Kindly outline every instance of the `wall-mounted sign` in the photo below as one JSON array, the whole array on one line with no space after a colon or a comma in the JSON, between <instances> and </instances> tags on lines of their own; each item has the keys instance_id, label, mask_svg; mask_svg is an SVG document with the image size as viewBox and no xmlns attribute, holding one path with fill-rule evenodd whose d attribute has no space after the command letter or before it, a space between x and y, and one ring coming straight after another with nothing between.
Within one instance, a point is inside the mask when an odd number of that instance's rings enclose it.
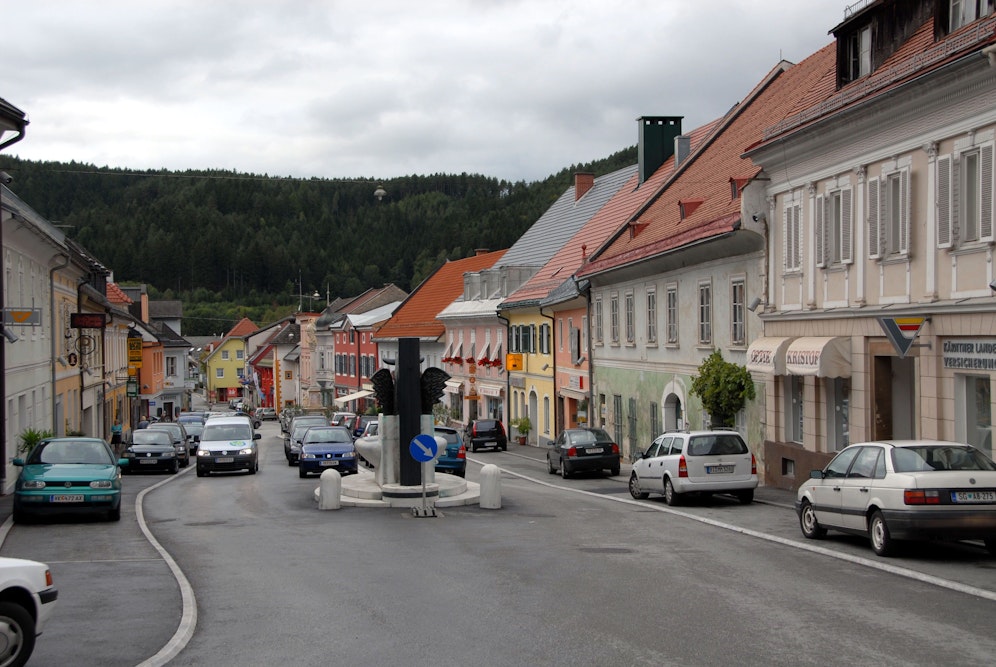
<instances>
[{"instance_id":1,"label":"wall-mounted sign","mask_svg":"<svg viewBox=\"0 0 996 667\"><path fill-rule=\"evenodd\" d=\"M127 338L128 352L128 360L129 364L141 364L142 360L142 338L134 337Z\"/></svg>"},{"instance_id":2,"label":"wall-mounted sign","mask_svg":"<svg viewBox=\"0 0 996 667\"><path fill-rule=\"evenodd\" d=\"M945 369L976 371L996 371L996 338L980 339L957 338L945 340L942 345L943 365Z\"/></svg>"},{"instance_id":3,"label":"wall-mounted sign","mask_svg":"<svg viewBox=\"0 0 996 667\"><path fill-rule=\"evenodd\" d=\"M917 317L883 317L878 320L881 326L900 358L905 358L918 334L929 318L921 316Z\"/></svg>"},{"instance_id":4,"label":"wall-mounted sign","mask_svg":"<svg viewBox=\"0 0 996 667\"><path fill-rule=\"evenodd\" d=\"M3 322L5 326L20 325L40 326L42 324L41 309L33 308L21 308L9 307L3 309Z\"/></svg>"},{"instance_id":5,"label":"wall-mounted sign","mask_svg":"<svg viewBox=\"0 0 996 667\"><path fill-rule=\"evenodd\" d=\"M506 355L505 367L509 371L519 371L523 370L523 355L520 353L510 353Z\"/></svg>"},{"instance_id":6,"label":"wall-mounted sign","mask_svg":"<svg viewBox=\"0 0 996 667\"><path fill-rule=\"evenodd\" d=\"M88 328L100 329L106 327L106 317L104 313L70 313L70 327L79 329Z\"/></svg>"}]
</instances>

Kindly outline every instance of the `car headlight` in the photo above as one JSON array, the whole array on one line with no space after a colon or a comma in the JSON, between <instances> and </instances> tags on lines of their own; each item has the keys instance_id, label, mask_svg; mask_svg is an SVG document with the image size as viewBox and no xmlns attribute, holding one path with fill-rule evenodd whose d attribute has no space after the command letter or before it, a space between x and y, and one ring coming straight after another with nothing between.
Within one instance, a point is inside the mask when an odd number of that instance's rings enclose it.
<instances>
[{"instance_id":1,"label":"car headlight","mask_svg":"<svg viewBox=\"0 0 996 667\"><path fill-rule=\"evenodd\" d=\"M210 451L202 449L198 449L196 455L202 457L209 456L211 455Z\"/></svg>"},{"instance_id":2,"label":"car headlight","mask_svg":"<svg viewBox=\"0 0 996 667\"><path fill-rule=\"evenodd\" d=\"M306 453L302 452L301 457L303 459L315 459L317 455L310 453Z\"/></svg>"},{"instance_id":3,"label":"car headlight","mask_svg":"<svg viewBox=\"0 0 996 667\"><path fill-rule=\"evenodd\" d=\"M240 456L241 455L251 455L253 452L253 448L244 448L239 451Z\"/></svg>"},{"instance_id":4,"label":"car headlight","mask_svg":"<svg viewBox=\"0 0 996 667\"><path fill-rule=\"evenodd\" d=\"M43 489L46 485L44 481L38 480L28 480L22 483L22 488L27 489Z\"/></svg>"},{"instance_id":5,"label":"car headlight","mask_svg":"<svg viewBox=\"0 0 996 667\"><path fill-rule=\"evenodd\" d=\"M112 488L112 482L109 480L96 480L90 482L89 487L96 489L108 489Z\"/></svg>"},{"instance_id":6,"label":"car headlight","mask_svg":"<svg viewBox=\"0 0 996 667\"><path fill-rule=\"evenodd\" d=\"M351 450L342 454L342 458L354 458L358 455L357 454L355 450Z\"/></svg>"},{"instance_id":7,"label":"car headlight","mask_svg":"<svg viewBox=\"0 0 996 667\"><path fill-rule=\"evenodd\" d=\"M163 452L162 457L167 459L170 458L174 458L176 454L174 450L169 452Z\"/></svg>"}]
</instances>

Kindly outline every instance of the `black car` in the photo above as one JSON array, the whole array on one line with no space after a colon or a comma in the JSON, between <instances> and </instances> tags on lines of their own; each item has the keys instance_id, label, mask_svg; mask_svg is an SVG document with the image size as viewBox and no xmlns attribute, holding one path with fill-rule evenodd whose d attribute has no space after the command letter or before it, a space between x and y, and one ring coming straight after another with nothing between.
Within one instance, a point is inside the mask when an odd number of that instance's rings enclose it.
<instances>
[{"instance_id":1,"label":"black car","mask_svg":"<svg viewBox=\"0 0 996 667\"><path fill-rule=\"evenodd\" d=\"M479 419L472 422L467 431L467 439L470 444L470 451L474 452L483 447L491 447L501 451L507 450L507 436L502 422L494 419Z\"/></svg>"},{"instance_id":2,"label":"black car","mask_svg":"<svg viewBox=\"0 0 996 667\"><path fill-rule=\"evenodd\" d=\"M176 422L157 422L149 425L148 430L161 430L165 431L171 435L180 467L183 468L188 466L190 462L190 451L192 440L182 423Z\"/></svg>"},{"instance_id":3,"label":"black car","mask_svg":"<svg viewBox=\"0 0 996 667\"><path fill-rule=\"evenodd\" d=\"M328 421L323 415L299 415L291 420L288 432L284 436L284 452L289 465L295 465L298 461L301 450L301 440L306 430L313 426L328 426Z\"/></svg>"},{"instance_id":4,"label":"black car","mask_svg":"<svg viewBox=\"0 0 996 667\"><path fill-rule=\"evenodd\" d=\"M556 440L551 443L547 454L548 472L553 475L559 470L563 478L567 478L578 472L599 472L609 470L610 475L619 475L621 458L619 447L603 428L573 428L562 431Z\"/></svg>"},{"instance_id":5,"label":"black car","mask_svg":"<svg viewBox=\"0 0 996 667\"><path fill-rule=\"evenodd\" d=\"M128 464L121 471L130 473L146 471L165 471L173 475L179 470L179 461L177 455L177 451L170 433L164 430L152 429L143 429L132 432L131 440L124 453L124 458L128 459Z\"/></svg>"}]
</instances>

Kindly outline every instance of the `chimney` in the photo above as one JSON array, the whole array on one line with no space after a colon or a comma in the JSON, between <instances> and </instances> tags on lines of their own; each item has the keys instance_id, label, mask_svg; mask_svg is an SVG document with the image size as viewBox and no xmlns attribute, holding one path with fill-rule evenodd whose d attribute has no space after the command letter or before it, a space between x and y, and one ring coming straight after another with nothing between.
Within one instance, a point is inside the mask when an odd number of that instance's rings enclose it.
<instances>
[{"instance_id":1,"label":"chimney","mask_svg":"<svg viewBox=\"0 0 996 667\"><path fill-rule=\"evenodd\" d=\"M594 186L594 173L577 172L579 173L575 173L575 201L577 201Z\"/></svg>"},{"instance_id":2,"label":"chimney","mask_svg":"<svg viewBox=\"0 0 996 667\"><path fill-rule=\"evenodd\" d=\"M480 256L486 254L490 252L490 250L486 248L476 248L474 251L475 256Z\"/></svg>"},{"instance_id":3,"label":"chimney","mask_svg":"<svg viewBox=\"0 0 996 667\"><path fill-rule=\"evenodd\" d=\"M690 144L691 140L689 135L680 135L674 138L675 167L676 167L682 163L688 156L690 152Z\"/></svg>"},{"instance_id":4,"label":"chimney","mask_svg":"<svg viewBox=\"0 0 996 667\"><path fill-rule=\"evenodd\" d=\"M638 161L639 175L639 180L641 184L649 178L673 155L675 138L681 135L681 122L684 117L642 117L638 119L639 127Z\"/></svg>"}]
</instances>

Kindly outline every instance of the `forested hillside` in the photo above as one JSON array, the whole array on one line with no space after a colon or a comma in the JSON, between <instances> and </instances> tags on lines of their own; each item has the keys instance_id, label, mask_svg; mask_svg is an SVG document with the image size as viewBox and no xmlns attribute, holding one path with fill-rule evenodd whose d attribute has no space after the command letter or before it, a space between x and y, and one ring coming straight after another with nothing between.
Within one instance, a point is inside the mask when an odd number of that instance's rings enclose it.
<instances>
[{"instance_id":1,"label":"forested hillside","mask_svg":"<svg viewBox=\"0 0 996 667\"><path fill-rule=\"evenodd\" d=\"M259 324L296 310L300 288L307 295L317 290L323 297L351 296L391 281L408 292L445 260L466 257L478 248L497 249L509 247L571 184L574 171L610 172L636 161L636 147L630 147L605 159L568 168L537 183L508 182L473 174L413 176L385 180L359 179L355 182L319 179L301 180L222 171L140 172L75 163L37 162L5 157L3 168L16 176L11 188L26 202L93 253L123 284L146 283L155 296L184 301L184 335L203 335L225 330L226 323L246 314ZM372 194L379 183L388 194L379 202Z\"/></svg>"}]
</instances>

